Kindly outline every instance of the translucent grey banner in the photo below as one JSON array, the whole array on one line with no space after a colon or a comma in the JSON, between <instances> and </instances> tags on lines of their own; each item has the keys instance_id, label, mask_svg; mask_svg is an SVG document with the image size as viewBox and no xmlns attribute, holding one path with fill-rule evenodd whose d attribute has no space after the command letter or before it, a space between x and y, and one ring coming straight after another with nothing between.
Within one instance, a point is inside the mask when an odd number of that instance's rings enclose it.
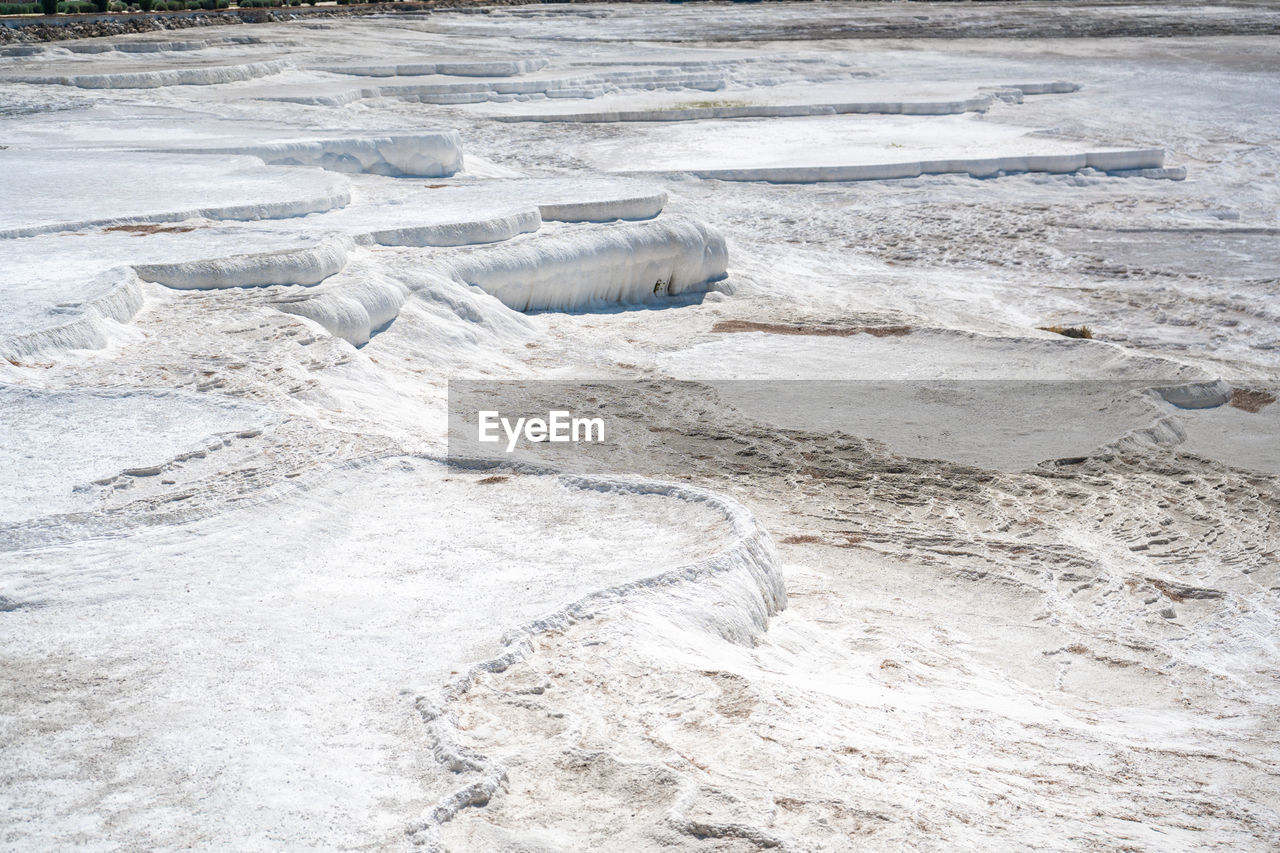
<instances>
[{"instance_id":1,"label":"translucent grey banner","mask_svg":"<svg viewBox=\"0 0 1280 853\"><path fill-rule=\"evenodd\" d=\"M523 464L579 471L648 474L708 467L750 469L753 464L803 467L806 454L833 452L843 438L877 458L935 459L1001 471L1077 463L1092 454L1139 453L1150 447L1178 448L1244 467L1270 471L1280 466L1280 407L1271 408L1275 390L1234 388L1226 382L1140 380L738 381L640 380L636 381L454 380L449 386L449 457L460 465Z\"/></svg>"}]
</instances>

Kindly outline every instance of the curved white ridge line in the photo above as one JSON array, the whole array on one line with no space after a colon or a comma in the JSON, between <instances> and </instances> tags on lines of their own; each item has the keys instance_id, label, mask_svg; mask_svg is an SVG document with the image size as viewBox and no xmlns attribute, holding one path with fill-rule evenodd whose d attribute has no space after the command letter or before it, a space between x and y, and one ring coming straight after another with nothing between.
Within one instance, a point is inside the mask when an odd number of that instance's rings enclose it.
<instances>
[{"instance_id":1,"label":"curved white ridge line","mask_svg":"<svg viewBox=\"0 0 1280 853\"><path fill-rule=\"evenodd\" d=\"M61 51L79 54L96 54L112 52L131 53L151 53L193 51L215 46L233 44L262 44L263 40L255 36L225 36L214 38L195 40L156 42L151 41L107 43L90 42L86 43L60 42L43 45L19 45L0 47L0 57L15 56L29 56L43 53L56 54Z\"/></svg>"},{"instance_id":2,"label":"curved white ridge line","mask_svg":"<svg viewBox=\"0 0 1280 853\"><path fill-rule=\"evenodd\" d=\"M730 58L698 59L687 58L669 59L646 57L638 62L647 67L674 67L686 70L698 68L732 69L740 67L774 60L773 56L739 56ZM565 59L566 64L571 67L596 67L614 65L636 64L637 60L629 58L624 55L614 58L601 55L587 59ZM787 61L792 64L805 64L827 66L835 65L845 67L845 63L833 63L826 58L820 59L800 57L788 57ZM872 72L861 72L861 76L870 76Z\"/></svg>"},{"instance_id":3,"label":"curved white ridge line","mask_svg":"<svg viewBox=\"0 0 1280 853\"><path fill-rule=\"evenodd\" d=\"M651 89L676 87L715 92L728 84L724 73L708 72L685 72L675 69L648 69L643 70L611 71L573 77L530 79L509 78L479 82L421 83L377 86L324 95L296 95L268 97L263 99L309 105L342 106L359 100L384 97L397 98L419 103L448 104L477 103L492 100L505 100L520 96L538 96L572 98L593 98L618 89Z\"/></svg>"},{"instance_id":4,"label":"curved white ridge line","mask_svg":"<svg viewBox=\"0 0 1280 853\"><path fill-rule=\"evenodd\" d=\"M317 196L281 201L238 204L87 220L50 223L34 226L0 230L0 239L31 237L46 234L133 224L155 224L198 219L246 221L284 219L300 217L313 213L321 213L344 207L352 201L349 189L344 187L331 189Z\"/></svg>"},{"instance_id":5,"label":"curved white ridge line","mask_svg":"<svg viewBox=\"0 0 1280 853\"><path fill-rule=\"evenodd\" d=\"M1132 393L1150 403L1153 419L1148 425L1132 428L1091 450L1087 456L1104 456L1109 453L1130 454L1143 454L1153 446L1173 447L1183 443L1188 436L1182 420L1169 411L1164 403L1180 409L1196 409L1215 408L1228 404L1232 396L1232 384L1221 378L1162 380L1153 378L1133 381L1143 383L1132 388ZM1053 461L1045 461L1042 465L1053 465Z\"/></svg>"},{"instance_id":6,"label":"curved white ridge line","mask_svg":"<svg viewBox=\"0 0 1280 853\"><path fill-rule=\"evenodd\" d=\"M487 117L501 122L588 123L642 122L655 121L663 122L764 117L798 117L849 114L879 114L932 116L984 111L992 107L995 95L985 94L968 99L945 101L852 102L846 103L784 105L745 105L626 110L563 114L542 114L496 115Z\"/></svg>"},{"instance_id":7,"label":"curved white ridge line","mask_svg":"<svg viewBox=\"0 0 1280 853\"><path fill-rule=\"evenodd\" d=\"M567 474L553 467L475 459L462 462L431 453L373 453L306 473L302 477L246 497L236 503L241 507L262 507L310 483L319 483L337 471L357 470L387 458L403 457L479 469L504 468L532 475L556 476L568 485L584 489L640 495L657 495L707 504L719 510L730 522L734 539L719 553L640 579L599 589L503 633L498 654L470 666L465 672L439 688L434 697L416 696L414 706L427 726L434 758L452 772L477 772L482 776L440 799L407 833L431 851L439 850L436 830L466 806L486 804L507 777L503 765L458 744L456 723L447 709L451 703L472 688L479 674L502 671L526 659L533 650L532 640L539 634L587 621L645 594L674 594L687 585L722 581L730 598L717 600L714 607L704 609L706 626L733 642L746 645L767 628L770 619L787 608L787 596L776 549L770 535L746 508L727 496L694 486L628 477ZM183 514L183 521L199 516Z\"/></svg>"},{"instance_id":8,"label":"curved white ridge line","mask_svg":"<svg viewBox=\"0 0 1280 853\"><path fill-rule=\"evenodd\" d=\"M385 246L427 247L453 247L504 241L518 235L537 231L541 226L543 218L536 207L496 215L491 218L466 220L387 229L371 232L370 236L377 244Z\"/></svg>"},{"instance_id":9,"label":"curved white ridge line","mask_svg":"<svg viewBox=\"0 0 1280 853\"><path fill-rule=\"evenodd\" d=\"M175 52L200 50L215 46L233 44L241 45L250 44L254 45L263 43L262 39L254 36L225 36L223 37L195 40L160 42L122 42L111 44L69 44L57 45L55 49L60 48L76 53L98 53L109 52L138 53Z\"/></svg>"},{"instance_id":10,"label":"curved white ridge line","mask_svg":"<svg viewBox=\"0 0 1280 853\"><path fill-rule=\"evenodd\" d=\"M1013 172L1037 172L1064 174L1091 168L1106 172L1161 169L1165 153L1163 148L1149 148L1062 154L1023 155L988 158L964 158L877 164L765 167L726 169L675 169L628 173L635 174L672 173L693 175L700 178L733 181L759 181L777 183L804 183L902 179L931 175L959 173L978 178Z\"/></svg>"},{"instance_id":11,"label":"curved white ridge line","mask_svg":"<svg viewBox=\"0 0 1280 853\"><path fill-rule=\"evenodd\" d=\"M349 249L355 244L350 238L332 237L310 247L166 264L137 265L133 268L141 279L179 290L202 290L279 285L315 285L345 268Z\"/></svg>"},{"instance_id":12,"label":"curved white ridge line","mask_svg":"<svg viewBox=\"0 0 1280 853\"><path fill-rule=\"evenodd\" d=\"M51 350L100 349L107 345L106 320L124 323L132 319L144 305L145 297L142 283L131 267L123 266L108 271L100 277L113 281L107 292L78 306L81 312L78 316L53 326L0 338L0 357L16 364L20 359Z\"/></svg>"},{"instance_id":13,"label":"curved white ridge line","mask_svg":"<svg viewBox=\"0 0 1280 853\"><path fill-rule=\"evenodd\" d=\"M548 221L603 223L618 220L646 220L656 218L665 207L668 197L664 190L650 193L633 194L626 197L580 202L568 201L539 204L538 209L542 219Z\"/></svg>"},{"instance_id":14,"label":"curved white ridge line","mask_svg":"<svg viewBox=\"0 0 1280 853\"><path fill-rule=\"evenodd\" d=\"M540 58L517 60L500 60L450 61L430 63L413 63L386 65L317 66L314 70L352 76L372 77L445 76L476 77L510 77L539 70L548 65L548 60Z\"/></svg>"},{"instance_id":15,"label":"curved white ridge line","mask_svg":"<svg viewBox=\"0 0 1280 853\"><path fill-rule=\"evenodd\" d=\"M1112 453L1144 453L1153 446L1172 447L1182 444L1188 436L1182 420L1159 404L1168 404L1180 409L1215 408L1229 403L1232 395L1232 386L1221 378L1196 381L1192 380L1165 385L1161 385L1153 381L1151 386L1137 390L1138 394L1148 399L1153 405L1156 416L1154 421L1146 426L1131 429L1096 449L1089 455Z\"/></svg>"},{"instance_id":16,"label":"curved white ridge line","mask_svg":"<svg viewBox=\"0 0 1280 853\"><path fill-rule=\"evenodd\" d=\"M1026 95L1059 94L1065 94L1077 92L1082 88L1080 84L1068 81L1041 82L1012 84L1004 84L998 87L1004 89L1015 89Z\"/></svg>"},{"instance_id":17,"label":"curved white ridge line","mask_svg":"<svg viewBox=\"0 0 1280 853\"><path fill-rule=\"evenodd\" d=\"M462 170L464 163L463 148L459 134L454 130L443 129L416 133L360 136L304 140L291 140L255 145L166 149L169 153L245 155L257 157L267 165L318 166L330 171L375 174L394 177L446 177Z\"/></svg>"},{"instance_id":18,"label":"curved white ridge line","mask_svg":"<svg viewBox=\"0 0 1280 853\"><path fill-rule=\"evenodd\" d=\"M707 626L732 642L747 643L767 628L769 619L786 608L786 593L773 540L749 511L728 497L697 487L637 479L563 474L553 469L527 465L511 466L495 460L472 460L469 465L483 468L503 466L526 473L558 475L566 484L580 488L664 496L708 504L720 510L732 525L735 540L718 554L649 577L595 591L549 614L508 631L503 638L503 651L494 657L471 666L466 673L441 688L436 702L420 696L414 703L427 726L434 756L441 766L454 773L478 773L479 777L440 799L408 833L433 852L441 849L437 830L467 806L487 804L507 780L507 770L500 762L458 744L456 722L447 707L471 688L481 673L500 672L526 659L533 650L533 637L593 618L640 595L673 591L684 585L717 579L726 581L738 594L736 601L716 601L719 606L705 610Z\"/></svg>"},{"instance_id":19,"label":"curved white ridge line","mask_svg":"<svg viewBox=\"0 0 1280 853\"><path fill-rule=\"evenodd\" d=\"M179 85L215 85L260 78L281 73L294 67L290 60L279 59L240 65L169 69L150 71L88 75L20 76L3 78L8 82L60 85L91 89L131 89L154 88Z\"/></svg>"},{"instance_id":20,"label":"curved white ridge line","mask_svg":"<svg viewBox=\"0 0 1280 853\"><path fill-rule=\"evenodd\" d=\"M596 304L640 303L664 296L704 292L711 283L726 277L728 256L724 238L710 226L678 218L664 218L641 223L627 223L486 247L445 262L455 278L481 289L515 310L576 310Z\"/></svg>"}]
</instances>

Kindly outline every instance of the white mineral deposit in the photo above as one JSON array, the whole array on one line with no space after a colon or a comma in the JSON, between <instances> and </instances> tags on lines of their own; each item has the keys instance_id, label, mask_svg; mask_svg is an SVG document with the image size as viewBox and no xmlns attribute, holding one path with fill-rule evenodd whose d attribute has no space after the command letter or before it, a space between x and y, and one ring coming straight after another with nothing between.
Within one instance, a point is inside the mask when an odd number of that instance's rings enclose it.
<instances>
[{"instance_id":1,"label":"white mineral deposit","mask_svg":"<svg viewBox=\"0 0 1280 853\"><path fill-rule=\"evenodd\" d=\"M86 4L0 4L0 849L10 851L872 851L1274 851L1280 848L1280 6L1260 0L1133 2L396 3ZM520 388L529 411L490 407L493 424L540 412L480 457L459 452L470 391ZM573 422L600 426L588 444L548 434Z\"/></svg>"}]
</instances>

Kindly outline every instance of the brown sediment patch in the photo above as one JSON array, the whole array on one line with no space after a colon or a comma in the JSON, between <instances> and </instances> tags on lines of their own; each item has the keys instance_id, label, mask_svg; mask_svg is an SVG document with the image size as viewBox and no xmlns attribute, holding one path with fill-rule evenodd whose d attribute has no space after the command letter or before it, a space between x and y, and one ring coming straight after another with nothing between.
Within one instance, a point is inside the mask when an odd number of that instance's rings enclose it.
<instances>
[{"instance_id":1,"label":"brown sediment patch","mask_svg":"<svg viewBox=\"0 0 1280 853\"><path fill-rule=\"evenodd\" d=\"M816 544L840 548L851 548L862 542L863 538L855 534L841 533L837 535L841 541L832 541L825 537L811 534L797 535L784 536L780 541L783 545L793 545Z\"/></svg>"},{"instance_id":2,"label":"brown sediment patch","mask_svg":"<svg viewBox=\"0 0 1280 853\"><path fill-rule=\"evenodd\" d=\"M483 478L477 481L477 485L485 485L494 484L506 481L510 478L505 475L491 475Z\"/></svg>"},{"instance_id":3,"label":"brown sediment patch","mask_svg":"<svg viewBox=\"0 0 1280 853\"><path fill-rule=\"evenodd\" d=\"M1181 603L1189 599L1207 600L1224 598L1224 593L1218 590L1162 581L1158 579L1148 577L1144 580L1173 602Z\"/></svg>"},{"instance_id":4,"label":"brown sediment patch","mask_svg":"<svg viewBox=\"0 0 1280 853\"><path fill-rule=\"evenodd\" d=\"M159 233L185 233L195 230L196 226L192 225L165 225L153 223L121 225L107 227L102 230L108 233L130 233L140 236Z\"/></svg>"},{"instance_id":5,"label":"brown sediment patch","mask_svg":"<svg viewBox=\"0 0 1280 853\"><path fill-rule=\"evenodd\" d=\"M1092 339L1093 335L1090 329L1086 326L1082 325L1078 327L1066 327L1055 325L1047 327L1039 327L1041 330L1050 332L1071 338L1080 339Z\"/></svg>"},{"instance_id":6,"label":"brown sediment patch","mask_svg":"<svg viewBox=\"0 0 1280 853\"><path fill-rule=\"evenodd\" d=\"M1235 408L1251 413L1256 413L1277 400L1275 395L1266 391L1253 389L1233 388L1229 405Z\"/></svg>"},{"instance_id":7,"label":"brown sediment patch","mask_svg":"<svg viewBox=\"0 0 1280 853\"><path fill-rule=\"evenodd\" d=\"M876 337L899 337L912 333L912 327L907 325L889 326L828 326L809 324L783 324L736 320L718 321L712 328L712 333L729 333L762 332L771 334L813 336L828 336L845 337L861 334L866 334Z\"/></svg>"}]
</instances>

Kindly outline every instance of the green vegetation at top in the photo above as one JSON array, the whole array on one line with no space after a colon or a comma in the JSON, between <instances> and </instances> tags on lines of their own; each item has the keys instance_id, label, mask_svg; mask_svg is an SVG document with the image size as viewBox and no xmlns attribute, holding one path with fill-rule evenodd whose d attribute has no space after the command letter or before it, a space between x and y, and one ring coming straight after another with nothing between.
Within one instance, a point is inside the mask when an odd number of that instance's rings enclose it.
<instances>
[{"instance_id":1,"label":"green vegetation at top","mask_svg":"<svg viewBox=\"0 0 1280 853\"><path fill-rule=\"evenodd\" d=\"M264 8L295 7L305 5L315 6L318 0L242 0L236 5L230 0L127 0L37 0L37 2L13 3L0 3L0 16L73 14L136 13L225 10L232 8ZM338 5L360 5L352 0L337 0Z\"/></svg>"}]
</instances>

